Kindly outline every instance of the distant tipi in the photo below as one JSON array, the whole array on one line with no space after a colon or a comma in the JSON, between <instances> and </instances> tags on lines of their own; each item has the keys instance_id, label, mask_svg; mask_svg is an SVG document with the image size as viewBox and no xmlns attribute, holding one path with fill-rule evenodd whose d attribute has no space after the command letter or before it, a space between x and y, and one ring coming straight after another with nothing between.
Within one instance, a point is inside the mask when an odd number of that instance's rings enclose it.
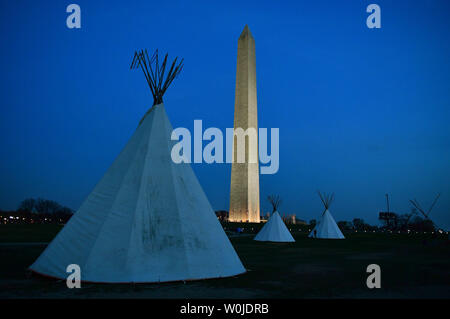
<instances>
[{"instance_id":1,"label":"distant tipi","mask_svg":"<svg viewBox=\"0 0 450 319\"><path fill-rule=\"evenodd\" d=\"M169 85L182 69L182 61L177 65L176 58L164 79L167 60L167 54L162 63L158 65L158 51L150 59L146 50L135 53L131 68L142 68L154 99L154 104L144 116L132 137L80 208L30 268L34 272L62 279L67 277L66 267L72 263L81 266L81 281L112 283L139 282L160 282L224 277L236 275L246 271L218 221L207 198L192 169L188 163L175 164L170 156L173 143L171 139L172 127L166 114L162 98Z\"/></svg>"},{"instance_id":2,"label":"distant tipi","mask_svg":"<svg viewBox=\"0 0 450 319\"><path fill-rule=\"evenodd\" d=\"M318 193L324 206L324 211L322 214L320 219L312 231L308 236L312 238L331 239L345 239L345 238L328 209L334 197L334 193L330 195Z\"/></svg>"},{"instance_id":3,"label":"distant tipi","mask_svg":"<svg viewBox=\"0 0 450 319\"><path fill-rule=\"evenodd\" d=\"M268 196L268 199L271 204L273 208L273 212L270 218L263 227L258 233L253 240L260 241L283 242L295 242L294 238L293 238L279 214L277 210L281 202L279 196Z\"/></svg>"}]
</instances>

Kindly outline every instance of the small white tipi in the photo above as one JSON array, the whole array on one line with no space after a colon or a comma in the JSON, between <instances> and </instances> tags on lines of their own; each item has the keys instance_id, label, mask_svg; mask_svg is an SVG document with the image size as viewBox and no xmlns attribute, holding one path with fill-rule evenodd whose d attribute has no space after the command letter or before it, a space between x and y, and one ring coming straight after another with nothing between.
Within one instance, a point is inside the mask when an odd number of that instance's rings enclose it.
<instances>
[{"instance_id":1,"label":"small white tipi","mask_svg":"<svg viewBox=\"0 0 450 319\"><path fill-rule=\"evenodd\" d=\"M253 240L260 241L283 242L295 242L294 238L293 238L279 214L277 210L278 206L282 203L278 196L269 196L268 199L273 207L273 212L270 218L263 227L258 233Z\"/></svg>"},{"instance_id":2,"label":"small white tipi","mask_svg":"<svg viewBox=\"0 0 450 319\"><path fill-rule=\"evenodd\" d=\"M319 191L318 193L325 208L322 214L320 219L308 237L312 238L331 239L345 239L345 238L328 209L333 199L334 195L329 196L326 194L322 195Z\"/></svg>"},{"instance_id":3,"label":"small white tipi","mask_svg":"<svg viewBox=\"0 0 450 319\"><path fill-rule=\"evenodd\" d=\"M150 60L145 50L135 54L132 66L142 68L154 97L154 105L144 116L132 137L80 208L30 268L34 272L53 277L64 279L68 276L66 269L69 264L80 265L82 281L109 283L144 282L160 282L225 277L244 273L245 269L216 217L212 208L190 165L185 163L175 164L171 157L172 146L175 142L171 140L172 127L167 116L162 99L165 90L182 69L182 62L176 66L176 59L165 80L162 79L167 60L167 54L162 65L158 66L157 51ZM156 60L155 70L150 68Z\"/></svg>"}]
</instances>

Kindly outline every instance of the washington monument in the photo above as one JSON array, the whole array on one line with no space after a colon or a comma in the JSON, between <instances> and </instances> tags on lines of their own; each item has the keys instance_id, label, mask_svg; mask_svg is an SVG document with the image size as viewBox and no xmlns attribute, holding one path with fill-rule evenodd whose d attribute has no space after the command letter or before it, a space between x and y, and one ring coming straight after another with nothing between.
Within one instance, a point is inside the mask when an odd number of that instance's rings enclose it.
<instances>
[{"instance_id":1,"label":"washington monument","mask_svg":"<svg viewBox=\"0 0 450 319\"><path fill-rule=\"evenodd\" d=\"M233 139L233 161L232 166L229 220L236 222L260 222L259 174L258 143L257 103L256 82L255 47L255 41L247 25L246 25L238 40L235 102L234 123L235 135ZM240 150L245 151L245 156L238 160L239 157L238 146ZM236 133L238 129L246 133L239 136Z\"/></svg>"}]
</instances>

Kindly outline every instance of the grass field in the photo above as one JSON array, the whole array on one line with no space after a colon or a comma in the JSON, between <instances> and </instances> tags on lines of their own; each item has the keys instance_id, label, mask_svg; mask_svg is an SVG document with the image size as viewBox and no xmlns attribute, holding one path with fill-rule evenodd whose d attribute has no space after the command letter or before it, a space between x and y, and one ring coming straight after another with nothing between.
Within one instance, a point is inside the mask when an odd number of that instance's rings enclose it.
<instances>
[{"instance_id":1,"label":"grass field","mask_svg":"<svg viewBox=\"0 0 450 319\"><path fill-rule=\"evenodd\" d=\"M280 244L255 242L252 235L233 236L230 238L235 248L248 272L237 277L181 283L128 285L124 284L115 285L107 284L83 284L81 289L67 289L64 281L49 280L29 273L27 268L45 248L45 244L62 228L56 225L0 225L0 298L450 298L450 244L446 237L434 238L416 235L366 233L346 234L347 240L319 240L307 239L306 232L294 231L295 243ZM381 265L381 289L370 290L366 286L366 266L373 263Z\"/></svg>"}]
</instances>

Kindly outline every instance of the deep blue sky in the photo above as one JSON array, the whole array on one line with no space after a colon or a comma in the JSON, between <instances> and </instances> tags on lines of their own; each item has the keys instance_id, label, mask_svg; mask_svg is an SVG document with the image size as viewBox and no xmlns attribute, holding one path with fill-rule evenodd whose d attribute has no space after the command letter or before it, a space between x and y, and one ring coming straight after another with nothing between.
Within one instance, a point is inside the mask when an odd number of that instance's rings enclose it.
<instances>
[{"instance_id":1,"label":"deep blue sky","mask_svg":"<svg viewBox=\"0 0 450 319\"><path fill-rule=\"evenodd\" d=\"M142 73L129 71L133 50L141 48L159 49L185 58L185 68L165 96L166 109L174 127L193 127L193 119L202 119L206 127L232 128L233 122L237 40L244 25L248 24L256 40L259 127L280 127L280 171L275 175L261 175L261 202L264 212L269 209L265 196L272 193L280 194L283 200L281 211L309 220L318 216L322 208L316 190L335 192L336 198L332 210L336 220L349 220L358 216L373 224L377 222L378 211L385 209L385 192L391 193L391 209L399 213L410 212L409 199L415 197L427 207L439 191L442 195L432 215L438 225L450 228L450 137L449 133L450 105L450 6L448 1L259 1L194 2L182 1L159 2L145 1L0 1L1 68L0 87L0 209L14 209L25 197L42 197L52 199L76 209L96 184L130 137L142 115L153 103ZM196 165L194 169L214 209L228 209L230 165ZM82 30L68 29L65 24L67 5L74 2L82 6ZM365 7L371 3L380 4L382 13L382 29L367 29Z\"/></svg>"}]
</instances>

